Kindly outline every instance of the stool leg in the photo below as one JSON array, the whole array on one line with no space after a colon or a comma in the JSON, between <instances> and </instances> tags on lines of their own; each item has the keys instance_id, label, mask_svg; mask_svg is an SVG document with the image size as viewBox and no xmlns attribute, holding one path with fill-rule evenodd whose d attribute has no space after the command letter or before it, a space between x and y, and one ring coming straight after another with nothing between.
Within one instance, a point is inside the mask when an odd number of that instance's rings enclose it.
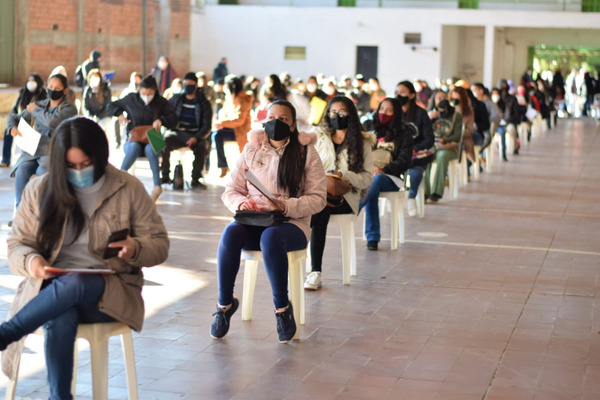
<instances>
[{"instance_id":1,"label":"stool leg","mask_svg":"<svg viewBox=\"0 0 600 400\"><path fill-rule=\"evenodd\" d=\"M108 337L101 335L94 335L94 339L90 340L91 365L92 369L92 376L93 396L94 400L108 400Z\"/></svg>"},{"instance_id":2,"label":"stool leg","mask_svg":"<svg viewBox=\"0 0 600 400\"><path fill-rule=\"evenodd\" d=\"M350 250L351 252L350 243L350 229L349 224L340 223L341 232L342 252L343 274L343 285L350 285L350 267L351 257Z\"/></svg>"},{"instance_id":3,"label":"stool leg","mask_svg":"<svg viewBox=\"0 0 600 400\"><path fill-rule=\"evenodd\" d=\"M398 204L397 206L398 212L398 227L399 243L401 244L405 243L405 232L404 199L404 194L400 192L400 197L396 200Z\"/></svg>"},{"instance_id":4,"label":"stool leg","mask_svg":"<svg viewBox=\"0 0 600 400\"><path fill-rule=\"evenodd\" d=\"M349 236L350 244L350 275L352 276L356 276L357 274L356 251L355 236L355 228L354 223L352 220L349 225L350 227L350 232Z\"/></svg>"},{"instance_id":5,"label":"stool leg","mask_svg":"<svg viewBox=\"0 0 600 400\"><path fill-rule=\"evenodd\" d=\"M396 250L398 247L398 231L399 227L398 224L399 220L395 214L399 214L399 210L396 209L397 205L394 201L390 199L391 209L390 215L391 233L391 250Z\"/></svg>"},{"instance_id":6,"label":"stool leg","mask_svg":"<svg viewBox=\"0 0 600 400\"><path fill-rule=\"evenodd\" d=\"M301 297L304 292L302 285L302 265L301 261L292 261L288 258L289 289L291 301L293 305L294 318L297 323L302 324L304 323L304 311ZM293 339L299 339L299 329L297 329Z\"/></svg>"},{"instance_id":7,"label":"stool leg","mask_svg":"<svg viewBox=\"0 0 600 400\"><path fill-rule=\"evenodd\" d=\"M8 379L5 396L5 400L14 400L15 398L16 391L16 387L18 380L19 365L17 365L17 370L15 380Z\"/></svg>"},{"instance_id":8,"label":"stool leg","mask_svg":"<svg viewBox=\"0 0 600 400\"><path fill-rule=\"evenodd\" d=\"M456 184L456 163L452 161L449 163L448 170L448 180L449 184L448 188L449 200L452 201L455 199L454 192Z\"/></svg>"},{"instance_id":9,"label":"stool leg","mask_svg":"<svg viewBox=\"0 0 600 400\"><path fill-rule=\"evenodd\" d=\"M74 354L73 371L71 387L71 393L75 399L76 393L77 372L78 366L78 340L76 337L74 344Z\"/></svg>"},{"instance_id":10,"label":"stool leg","mask_svg":"<svg viewBox=\"0 0 600 400\"><path fill-rule=\"evenodd\" d=\"M131 331L121 334L121 340L126 372L126 377L128 390L129 400L138 400L137 380L137 376L136 369L132 335Z\"/></svg>"},{"instance_id":11,"label":"stool leg","mask_svg":"<svg viewBox=\"0 0 600 400\"><path fill-rule=\"evenodd\" d=\"M243 289L242 314L242 320L252 320L252 313L254 293L256 282L258 263L258 261L252 260L245 260L245 267Z\"/></svg>"}]
</instances>

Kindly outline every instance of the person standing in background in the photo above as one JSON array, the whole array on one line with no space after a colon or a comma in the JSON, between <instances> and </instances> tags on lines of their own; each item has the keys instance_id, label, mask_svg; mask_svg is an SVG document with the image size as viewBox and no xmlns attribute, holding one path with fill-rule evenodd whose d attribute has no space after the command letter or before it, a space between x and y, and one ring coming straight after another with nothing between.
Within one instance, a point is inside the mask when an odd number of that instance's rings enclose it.
<instances>
[{"instance_id":1,"label":"person standing in background","mask_svg":"<svg viewBox=\"0 0 600 400\"><path fill-rule=\"evenodd\" d=\"M172 66L169 60L166 56L162 56L158 59L157 64L152 70L150 74L154 77L157 83L158 87L158 92L161 96L164 91L170 87L173 80L178 77L178 75L175 70Z\"/></svg>"}]
</instances>

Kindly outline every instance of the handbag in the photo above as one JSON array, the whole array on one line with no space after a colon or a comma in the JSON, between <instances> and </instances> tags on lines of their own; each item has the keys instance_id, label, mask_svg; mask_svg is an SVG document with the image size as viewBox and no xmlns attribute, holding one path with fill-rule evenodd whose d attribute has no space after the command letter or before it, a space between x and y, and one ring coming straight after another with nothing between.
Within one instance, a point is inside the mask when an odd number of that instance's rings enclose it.
<instances>
[{"instance_id":1,"label":"handbag","mask_svg":"<svg viewBox=\"0 0 600 400\"><path fill-rule=\"evenodd\" d=\"M150 142L149 141L147 133L151 128L152 130L152 125L140 125L142 126L137 126L130 131L130 135L128 141L131 142L136 142L144 144L148 144Z\"/></svg>"},{"instance_id":2,"label":"handbag","mask_svg":"<svg viewBox=\"0 0 600 400\"><path fill-rule=\"evenodd\" d=\"M338 207L342 205L344 201L343 195L349 192L352 188L352 186L343 180L339 176L335 175L326 175L327 189L327 205L331 207Z\"/></svg>"},{"instance_id":3,"label":"handbag","mask_svg":"<svg viewBox=\"0 0 600 400\"><path fill-rule=\"evenodd\" d=\"M234 216L234 220L240 224L265 227L278 225L291 219L290 217L284 216L282 212L274 210L268 211L240 210L237 210Z\"/></svg>"},{"instance_id":4,"label":"handbag","mask_svg":"<svg viewBox=\"0 0 600 400\"><path fill-rule=\"evenodd\" d=\"M378 148L372 151L372 155L374 163L374 165L380 168L384 167L393 161L393 155L391 151L387 149L383 148Z\"/></svg>"}]
</instances>

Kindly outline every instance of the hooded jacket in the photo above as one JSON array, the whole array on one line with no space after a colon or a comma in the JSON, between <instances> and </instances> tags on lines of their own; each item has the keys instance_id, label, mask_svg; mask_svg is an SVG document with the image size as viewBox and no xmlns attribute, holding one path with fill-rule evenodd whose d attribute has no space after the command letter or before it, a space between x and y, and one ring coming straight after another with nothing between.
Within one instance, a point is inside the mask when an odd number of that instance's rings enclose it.
<instances>
[{"instance_id":1,"label":"hooded jacket","mask_svg":"<svg viewBox=\"0 0 600 400\"><path fill-rule=\"evenodd\" d=\"M246 171L251 170L265 187L273 194L276 199L284 200L287 206L286 216L292 217L289 222L299 227L305 235L308 241L310 237L310 219L312 215L321 211L326 206L326 183L324 171L319 155L314 147L317 139L313 133L300 133L298 138L301 145L308 146L302 180L296 197L291 197L287 191L281 189L277 184L277 172L280 158L288 144L277 149L271 146L268 138L262 128L248 132L248 142L231 173L222 197L224 204L230 211L235 212L242 203L250 199L255 201L260 210L272 210L273 206L255 187L248 183L244 175Z\"/></svg>"}]
</instances>

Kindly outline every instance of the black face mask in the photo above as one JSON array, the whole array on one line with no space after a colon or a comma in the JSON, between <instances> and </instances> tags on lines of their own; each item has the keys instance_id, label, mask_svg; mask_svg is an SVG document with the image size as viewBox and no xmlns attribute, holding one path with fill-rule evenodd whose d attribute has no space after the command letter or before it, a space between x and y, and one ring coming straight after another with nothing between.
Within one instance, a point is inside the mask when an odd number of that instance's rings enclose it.
<instances>
[{"instance_id":1,"label":"black face mask","mask_svg":"<svg viewBox=\"0 0 600 400\"><path fill-rule=\"evenodd\" d=\"M450 116L450 112L447 110L443 110L445 111L440 111L440 117L446 119L448 119Z\"/></svg>"},{"instance_id":2,"label":"black face mask","mask_svg":"<svg viewBox=\"0 0 600 400\"><path fill-rule=\"evenodd\" d=\"M190 85L184 84L184 92L186 95L190 95L193 94L196 88L196 85Z\"/></svg>"},{"instance_id":3,"label":"black face mask","mask_svg":"<svg viewBox=\"0 0 600 400\"><path fill-rule=\"evenodd\" d=\"M277 119L269 121L265 123L264 127L266 135L272 140L276 141L280 141L284 140L289 137L291 133L290 128L287 124Z\"/></svg>"},{"instance_id":4,"label":"black face mask","mask_svg":"<svg viewBox=\"0 0 600 400\"><path fill-rule=\"evenodd\" d=\"M58 100L62 98L64 94L64 90L58 91L57 90L47 89L48 95L51 100Z\"/></svg>"},{"instance_id":5,"label":"black face mask","mask_svg":"<svg viewBox=\"0 0 600 400\"><path fill-rule=\"evenodd\" d=\"M451 101L454 106L459 105L460 101L459 99L452 99Z\"/></svg>"},{"instance_id":6,"label":"black face mask","mask_svg":"<svg viewBox=\"0 0 600 400\"><path fill-rule=\"evenodd\" d=\"M409 97L407 96L405 96L397 95L397 98L401 106L405 105L409 101Z\"/></svg>"},{"instance_id":7,"label":"black face mask","mask_svg":"<svg viewBox=\"0 0 600 400\"><path fill-rule=\"evenodd\" d=\"M347 116L341 117L338 115L334 116L336 117L330 119L330 123L332 128L338 130L342 130L347 128L348 126L348 118Z\"/></svg>"}]
</instances>

